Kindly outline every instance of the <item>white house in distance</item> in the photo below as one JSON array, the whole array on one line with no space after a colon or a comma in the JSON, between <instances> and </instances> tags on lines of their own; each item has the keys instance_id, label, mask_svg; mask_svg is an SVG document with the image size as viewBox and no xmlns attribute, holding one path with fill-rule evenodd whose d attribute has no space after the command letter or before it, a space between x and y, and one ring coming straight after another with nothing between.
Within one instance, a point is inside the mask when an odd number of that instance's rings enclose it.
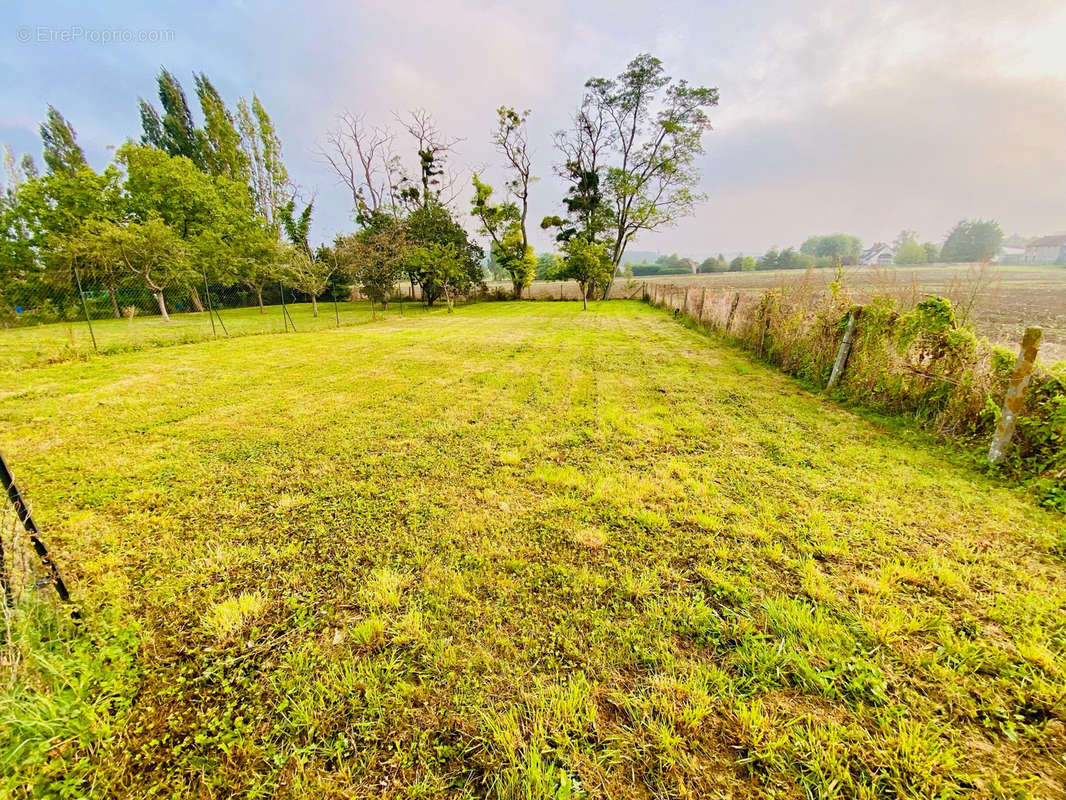
<instances>
[{"instance_id":1,"label":"white house in distance","mask_svg":"<svg viewBox=\"0 0 1066 800\"><path fill-rule=\"evenodd\" d=\"M1025 249L1025 264L1066 264L1066 234L1061 235L1053 235L1040 237L1029 242Z\"/></svg>"},{"instance_id":2,"label":"white house in distance","mask_svg":"<svg viewBox=\"0 0 1066 800\"><path fill-rule=\"evenodd\" d=\"M891 244L881 243L876 243L863 251L859 258L859 265L884 265L893 264L895 259L895 249Z\"/></svg>"}]
</instances>

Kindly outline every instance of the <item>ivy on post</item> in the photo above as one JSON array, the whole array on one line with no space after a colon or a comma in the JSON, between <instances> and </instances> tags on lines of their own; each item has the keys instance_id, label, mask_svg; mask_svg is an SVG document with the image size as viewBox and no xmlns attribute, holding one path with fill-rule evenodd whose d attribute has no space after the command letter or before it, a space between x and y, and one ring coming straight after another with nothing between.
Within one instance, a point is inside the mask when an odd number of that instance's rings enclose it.
<instances>
[{"instance_id":1,"label":"ivy on post","mask_svg":"<svg viewBox=\"0 0 1066 800\"><path fill-rule=\"evenodd\" d=\"M843 373L852 348L857 320L862 307L857 307L850 312L843 337L825 391L831 390L838 382Z\"/></svg>"},{"instance_id":2,"label":"ivy on post","mask_svg":"<svg viewBox=\"0 0 1066 800\"><path fill-rule=\"evenodd\" d=\"M988 459L991 464L996 464L1001 461L1013 437L1017 419L1024 405L1024 396L1032 375L1042 336L1042 327L1028 327L1024 334L1019 354L1012 371L1001 414L989 451Z\"/></svg>"}]
</instances>

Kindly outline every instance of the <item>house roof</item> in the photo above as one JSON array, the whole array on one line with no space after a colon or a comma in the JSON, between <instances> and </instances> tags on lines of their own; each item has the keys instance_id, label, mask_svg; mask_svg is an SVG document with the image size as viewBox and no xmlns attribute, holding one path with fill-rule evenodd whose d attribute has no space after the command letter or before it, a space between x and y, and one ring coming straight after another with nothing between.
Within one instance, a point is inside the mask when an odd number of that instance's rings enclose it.
<instances>
[{"instance_id":1,"label":"house roof","mask_svg":"<svg viewBox=\"0 0 1066 800\"><path fill-rule=\"evenodd\" d=\"M1028 246L1032 247L1051 246L1066 246L1066 234L1060 235L1051 235L1037 238L1029 242Z\"/></svg>"}]
</instances>

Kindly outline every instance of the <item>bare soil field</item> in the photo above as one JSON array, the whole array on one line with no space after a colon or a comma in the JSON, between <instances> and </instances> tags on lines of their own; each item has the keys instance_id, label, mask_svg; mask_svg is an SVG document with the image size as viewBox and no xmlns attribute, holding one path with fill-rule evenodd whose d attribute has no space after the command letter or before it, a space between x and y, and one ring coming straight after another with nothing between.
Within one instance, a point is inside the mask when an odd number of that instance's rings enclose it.
<instances>
[{"instance_id":1,"label":"bare soil field","mask_svg":"<svg viewBox=\"0 0 1066 800\"><path fill-rule=\"evenodd\" d=\"M907 267L848 267L844 274L845 285L858 302L875 295L889 295L909 306L930 293L950 298L960 316L992 341L1015 349L1026 326L1039 324L1045 330L1040 359L1047 363L1066 360L1066 266L987 266L962 264ZM801 270L714 273L689 276L675 275L640 279L640 282L702 286L756 293L772 287L805 279L808 274ZM808 278L826 291L836 275L833 269L811 270ZM621 281L617 291L626 291Z\"/></svg>"}]
</instances>

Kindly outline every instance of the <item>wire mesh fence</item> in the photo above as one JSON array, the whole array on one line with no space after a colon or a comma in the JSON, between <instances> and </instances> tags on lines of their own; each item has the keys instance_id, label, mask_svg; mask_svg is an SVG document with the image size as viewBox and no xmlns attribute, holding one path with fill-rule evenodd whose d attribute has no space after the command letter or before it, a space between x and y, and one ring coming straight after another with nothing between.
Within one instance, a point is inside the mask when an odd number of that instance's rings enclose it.
<instances>
[{"instance_id":1,"label":"wire mesh fence","mask_svg":"<svg viewBox=\"0 0 1066 800\"><path fill-rule=\"evenodd\" d=\"M68 283L50 284L42 282L0 287L0 368L68 359L97 352L110 352L255 334L312 331L367 322L375 318L424 314L428 311L419 285L401 281L394 286L387 303L373 303L348 283L333 282L315 297L276 282L253 285L220 285L206 281L173 285L154 293L144 285L92 283L73 273ZM578 301L582 292L575 282L538 281L525 288L520 299ZM468 302L515 299L511 282L490 282L458 300ZM641 299L646 288L643 282L619 279L611 286L611 299Z\"/></svg>"},{"instance_id":2,"label":"wire mesh fence","mask_svg":"<svg viewBox=\"0 0 1066 800\"><path fill-rule=\"evenodd\" d=\"M347 284L329 284L321 294L313 297L276 282L254 287L210 284L170 286L156 293L143 286L90 284L73 277L70 284L0 287L0 368L66 359L96 352L110 352L255 334L312 331L366 322L376 317L415 315L426 312L418 286L399 282L386 303L373 303Z\"/></svg>"}]
</instances>

